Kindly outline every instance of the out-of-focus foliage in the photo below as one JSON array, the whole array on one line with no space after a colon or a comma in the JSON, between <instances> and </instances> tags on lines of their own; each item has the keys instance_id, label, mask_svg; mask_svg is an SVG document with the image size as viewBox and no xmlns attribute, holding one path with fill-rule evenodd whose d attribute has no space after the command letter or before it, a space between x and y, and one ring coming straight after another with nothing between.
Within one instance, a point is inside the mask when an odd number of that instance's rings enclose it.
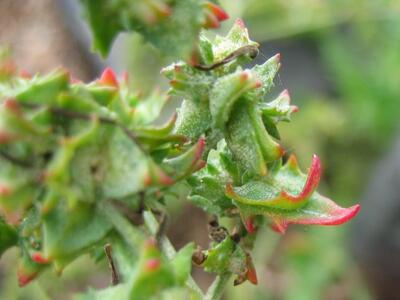
<instances>
[{"instance_id":1,"label":"out-of-focus foliage","mask_svg":"<svg viewBox=\"0 0 400 300\"><path fill-rule=\"evenodd\" d=\"M378 22L388 20L395 20L398 16L400 8L397 0L380 0L376 1L370 0L334 0L328 1L318 0L314 1L310 0L296 0L292 1L278 0L256 1L258 0L242 0L242 15L246 18L249 27L259 40L268 40L276 38L289 37L295 35L322 29L328 29L346 23L353 23L357 22L362 23ZM235 6L227 1L223 4Z\"/></svg>"},{"instance_id":2,"label":"out-of-focus foliage","mask_svg":"<svg viewBox=\"0 0 400 300\"><path fill-rule=\"evenodd\" d=\"M130 223L111 206L107 207L111 199L131 209L137 208L141 200L147 206L156 201L153 194L148 202L145 192L138 197L140 191L155 192L156 187L165 187L174 183L173 176L177 181L186 177L195 170L203 149L204 142L200 139L194 146L183 144L187 138L172 133L176 118L172 117L163 127L151 125L168 98L156 92L147 98L141 98L128 89L126 80L118 81L110 69L106 69L99 79L88 84L72 79L65 70L58 70L45 76L19 75L15 72L8 72L0 86L1 107L0 112L0 143L1 147L0 192L0 243L0 255L8 248L15 246L20 249L17 271L19 286L25 286L51 266L56 274L61 274L65 267L83 254L91 253L95 260L100 260L104 243L112 243L116 260L122 260L126 265L124 270L120 269L121 279L133 278L122 288L109 291L110 295L115 292L132 299L131 293L144 296L159 290L146 290L142 283L156 287L155 283L164 280L165 284L160 284L160 291L183 286L190 272L192 248L184 248L169 263L154 246L144 247L138 263L134 259L138 257L137 246L144 243L145 237L141 232L129 231ZM168 158L163 171L159 164L167 158L169 151L173 151L173 156ZM126 234L117 234L114 226ZM146 269L151 261L153 267ZM92 293L88 297L98 297Z\"/></svg>"},{"instance_id":3,"label":"out-of-focus foliage","mask_svg":"<svg viewBox=\"0 0 400 300\"><path fill-rule=\"evenodd\" d=\"M214 28L219 27L219 22L224 20L228 17L225 12L212 2L200 0L154 0L150 1L144 0L131 1L121 0L81 0L84 10L85 16L87 17L93 36L93 48L105 57L110 50L113 41L120 32L139 32L144 38L144 39L156 47L162 50L163 54L176 58L188 59L193 51L195 51L195 45L201 28Z\"/></svg>"}]
</instances>

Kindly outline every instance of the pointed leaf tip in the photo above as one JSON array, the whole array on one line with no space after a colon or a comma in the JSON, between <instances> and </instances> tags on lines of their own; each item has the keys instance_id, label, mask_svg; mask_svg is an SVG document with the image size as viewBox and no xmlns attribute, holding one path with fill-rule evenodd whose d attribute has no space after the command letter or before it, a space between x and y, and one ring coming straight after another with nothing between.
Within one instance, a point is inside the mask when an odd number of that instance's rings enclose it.
<instances>
[{"instance_id":1,"label":"pointed leaf tip","mask_svg":"<svg viewBox=\"0 0 400 300\"><path fill-rule=\"evenodd\" d=\"M30 283L38 274L39 273L34 272L25 274L22 268L20 266L17 270L17 275L18 283L19 287L23 287Z\"/></svg>"},{"instance_id":2,"label":"pointed leaf tip","mask_svg":"<svg viewBox=\"0 0 400 300\"><path fill-rule=\"evenodd\" d=\"M49 263L49 260L47 258L43 257L43 254L39 252L35 252L31 254L31 259L36 263L41 264L45 264Z\"/></svg>"},{"instance_id":3,"label":"pointed leaf tip","mask_svg":"<svg viewBox=\"0 0 400 300\"><path fill-rule=\"evenodd\" d=\"M10 98L3 100L3 105L5 109L15 114L19 114L20 113L20 109L19 105L15 99Z\"/></svg>"},{"instance_id":4,"label":"pointed leaf tip","mask_svg":"<svg viewBox=\"0 0 400 300\"><path fill-rule=\"evenodd\" d=\"M253 233L256 231L255 227L253 223L253 217L247 217L249 218L244 218L244 225L248 233L252 234Z\"/></svg>"},{"instance_id":5,"label":"pointed leaf tip","mask_svg":"<svg viewBox=\"0 0 400 300\"><path fill-rule=\"evenodd\" d=\"M219 20L217 21L223 21L229 18L229 16L222 8L215 4L207 1L205 4L205 5L208 9L208 10L212 12L214 16Z\"/></svg>"},{"instance_id":6,"label":"pointed leaf tip","mask_svg":"<svg viewBox=\"0 0 400 300\"><path fill-rule=\"evenodd\" d=\"M205 147L205 139L204 137L200 137L197 142L196 145L196 152L195 159L196 161L200 159Z\"/></svg>"},{"instance_id":7,"label":"pointed leaf tip","mask_svg":"<svg viewBox=\"0 0 400 300\"><path fill-rule=\"evenodd\" d=\"M324 225L339 225L344 223L355 217L361 208L360 203L347 208L344 208L337 205L330 199L326 198L326 201L329 201L333 208L329 213L330 215L324 218L317 218L313 219L311 218L307 220L299 220L295 223L305 225L309 224Z\"/></svg>"},{"instance_id":8,"label":"pointed leaf tip","mask_svg":"<svg viewBox=\"0 0 400 300\"><path fill-rule=\"evenodd\" d=\"M290 99L290 95L288 90L286 89L284 90L280 93L280 96L285 97Z\"/></svg>"},{"instance_id":9,"label":"pointed leaf tip","mask_svg":"<svg viewBox=\"0 0 400 300\"><path fill-rule=\"evenodd\" d=\"M209 11L205 11L205 18L203 22L203 27L207 29L215 29L220 27L220 23L218 19L214 14Z\"/></svg>"},{"instance_id":10,"label":"pointed leaf tip","mask_svg":"<svg viewBox=\"0 0 400 300\"><path fill-rule=\"evenodd\" d=\"M242 19L238 18L237 18L234 23L235 25L243 29L244 29L246 28L244 23Z\"/></svg>"},{"instance_id":11,"label":"pointed leaf tip","mask_svg":"<svg viewBox=\"0 0 400 300\"><path fill-rule=\"evenodd\" d=\"M331 200L325 197L322 197L326 211L319 213L315 212L313 215L307 216L296 216L290 217L280 216L272 217L272 222L270 225L271 229L281 234L285 233L287 228L289 224L312 225L323 225L327 226L340 225L348 221L353 218L357 214L360 209L360 205L357 204L348 208L343 208L337 205Z\"/></svg>"},{"instance_id":12,"label":"pointed leaf tip","mask_svg":"<svg viewBox=\"0 0 400 300\"><path fill-rule=\"evenodd\" d=\"M270 225L270 228L277 233L281 234L285 234L288 225L284 220L278 219L273 219Z\"/></svg>"},{"instance_id":13,"label":"pointed leaf tip","mask_svg":"<svg viewBox=\"0 0 400 300\"><path fill-rule=\"evenodd\" d=\"M319 159L317 155L314 154L312 160L311 166L310 166L306 181L301 192L296 196L291 195L284 191L281 192L280 196L287 199L288 200L293 202L297 202L305 199L311 196L311 194L315 191L318 186L320 180L321 174L321 164ZM291 157L292 161L289 163L293 164L297 164L294 157Z\"/></svg>"},{"instance_id":14,"label":"pointed leaf tip","mask_svg":"<svg viewBox=\"0 0 400 300\"><path fill-rule=\"evenodd\" d=\"M118 88L118 82L114 73L111 68L106 68L103 72L98 82L99 83L103 85L110 86Z\"/></svg>"},{"instance_id":15,"label":"pointed leaf tip","mask_svg":"<svg viewBox=\"0 0 400 300\"><path fill-rule=\"evenodd\" d=\"M11 193L11 189L8 185L2 184L0 184L0 198L1 196L5 197L10 195ZM1 143L1 137L0 139L0 145Z\"/></svg>"},{"instance_id":16,"label":"pointed leaf tip","mask_svg":"<svg viewBox=\"0 0 400 300\"><path fill-rule=\"evenodd\" d=\"M157 270L160 266L160 260L157 258L150 258L152 259L148 259L145 264L145 269L146 271L153 272Z\"/></svg>"},{"instance_id":17,"label":"pointed leaf tip","mask_svg":"<svg viewBox=\"0 0 400 300\"><path fill-rule=\"evenodd\" d=\"M249 254L248 253L246 260L247 270L246 275L246 279L250 281L252 284L257 285L258 283L257 275L256 270L254 266L253 262Z\"/></svg>"},{"instance_id":18,"label":"pointed leaf tip","mask_svg":"<svg viewBox=\"0 0 400 300\"><path fill-rule=\"evenodd\" d=\"M20 69L19 76L22 78L27 79L31 79L32 77L32 76L27 70L23 69L21 71Z\"/></svg>"},{"instance_id":19,"label":"pointed leaf tip","mask_svg":"<svg viewBox=\"0 0 400 300\"><path fill-rule=\"evenodd\" d=\"M290 155L286 163L286 166L293 171L300 172L296 156L294 154L290 154Z\"/></svg>"}]
</instances>

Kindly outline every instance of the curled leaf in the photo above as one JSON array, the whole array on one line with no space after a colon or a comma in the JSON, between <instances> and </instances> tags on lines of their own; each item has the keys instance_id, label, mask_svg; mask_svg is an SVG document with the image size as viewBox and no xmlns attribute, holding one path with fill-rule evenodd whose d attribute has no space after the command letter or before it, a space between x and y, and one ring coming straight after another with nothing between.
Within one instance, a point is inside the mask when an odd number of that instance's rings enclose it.
<instances>
[{"instance_id":1,"label":"curled leaf","mask_svg":"<svg viewBox=\"0 0 400 300\"><path fill-rule=\"evenodd\" d=\"M355 216L359 209L359 204L348 208L343 208L337 205L331 200L318 194L315 190L317 187L321 173L321 167L318 157L314 156L307 176L301 173L298 167L294 156L292 156L282 168L268 180L262 181L251 181L239 187L234 187L228 183L226 187L226 195L233 200L243 214L247 216L256 215L264 215L268 217L272 224L272 228L283 234L289 224L337 225L345 222Z\"/></svg>"}]
</instances>

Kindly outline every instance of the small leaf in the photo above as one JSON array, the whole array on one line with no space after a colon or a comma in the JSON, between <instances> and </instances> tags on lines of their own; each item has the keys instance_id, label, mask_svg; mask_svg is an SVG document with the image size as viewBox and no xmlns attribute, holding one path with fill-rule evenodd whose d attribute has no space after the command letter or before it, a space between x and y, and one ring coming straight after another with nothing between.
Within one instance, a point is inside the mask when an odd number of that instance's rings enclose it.
<instances>
[{"instance_id":1,"label":"small leaf","mask_svg":"<svg viewBox=\"0 0 400 300\"><path fill-rule=\"evenodd\" d=\"M356 215L359 209L359 205L355 205L349 208L342 208L329 199L318 194L315 190L319 181L321 169L319 159L314 155L312 164L309 170L308 177L301 173L293 155L288 161L285 166L275 173L271 179L263 181L251 181L240 187L233 187L228 183L226 190L226 195L232 199L244 216L259 215L265 215L270 219L272 228L280 233L284 233L289 224L337 225L347 221Z\"/></svg>"},{"instance_id":2,"label":"small leaf","mask_svg":"<svg viewBox=\"0 0 400 300\"><path fill-rule=\"evenodd\" d=\"M284 90L276 99L270 102L266 103L262 103L259 107L264 121L264 118L271 118L275 124L281 121L290 121L292 112L293 113L299 109L295 106L290 105L290 97L288 91Z\"/></svg>"},{"instance_id":3,"label":"small leaf","mask_svg":"<svg viewBox=\"0 0 400 300\"><path fill-rule=\"evenodd\" d=\"M102 193L104 197L115 198L124 197L137 192L145 186L144 181L148 171L147 159L144 155L131 139L129 139L121 130L116 129L107 142L106 152L104 154L104 177L101 186Z\"/></svg>"},{"instance_id":4,"label":"small leaf","mask_svg":"<svg viewBox=\"0 0 400 300\"><path fill-rule=\"evenodd\" d=\"M213 118L213 126L222 130L225 128L225 124L230 117L232 108L244 93L257 87L259 84L256 77L248 70L240 71L221 77L215 82L210 94L210 111Z\"/></svg>"},{"instance_id":5,"label":"small leaf","mask_svg":"<svg viewBox=\"0 0 400 300\"><path fill-rule=\"evenodd\" d=\"M263 154L260 146L249 115L247 111L247 107L246 103L238 103L233 110L225 131L225 136L228 147L232 152L234 157L245 170L250 174L267 175L267 170Z\"/></svg>"},{"instance_id":6,"label":"small leaf","mask_svg":"<svg viewBox=\"0 0 400 300\"><path fill-rule=\"evenodd\" d=\"M169 98L162 94L156 90L145 99L140 99L134 111L134 119L133 121L135 126L142 125L146 125L154 121L158 118L163 107Z\"/></svg>"},{"instance_id":7,"label":"small leaf","mask_svg":"<svg viewBox=\"0 0 400 300\"><path fill-rule=\"evenodd\" d=\"M129 282L129 300L137 300L148 299L155 296L163 290L168 288L174 286L176 282L175 275L172 268L169 265L161 256L160 252L157 248L154 240L146 240L142 249L137 268Z\"/></svg>"},{"instance_id":8,"label":"small leaf","mask_svg":"<svg viewBox=\"0 0 400 300\"><path fill-rule=\"evenodd\" d=\"M297 174L292 174L293 171L285 172L285 168L281 170L277 177L282 180L277 182L275 186L265 182L259 181L252 181L238 188L234 188L228 183L226 190L226 195L239 203L256 205L280 209L286 209L290 210L299 208L305 205L310 197L317 187L321 176L321 169L320 162L317 156L314 155L312 163L306 180L300 192L294 195L293 192L285 191L286 185L293 191L297 189L293 183L290 187L289 184L289 180L298 184ZM289 163L286 168L292 167ZM290 163L292 163L293 158L291 158Z\"/></svg>"},{"instance_id":9,"label":"small leaf","mask_svg":"<svg viewBox=\"0 0 400 300\"><path fill-rule=\"evenodd\" d=\"M22 250L21 257L18 262L17 271L17 273L18 283L20 287L26 286L28 284L39 275L39 273L43 271L44 270L46 266L41 264L38 264L31 260L30 256L28 254L25 250Z\"/></svg>"},{"instance_id":10,"label":"small leaf","mask_svg":"<svg viewBox=\"0 0 400 300\"><path fill-rule=\"evenodd\" d=\"M258 46L258 43L250 40L249 35L247 29L244 25L243 21L241 19L237 19L231 29L225 37L217 36L214 41L213 46L214 57L216 61L223 59L236 50L245 46Z\"/></svg>"},{"instance_id":11,"label":"small leaf","mask_svg":"<svg viewBox=\"0 0 400 300\"><path fill-rule=\"evenodd\" d=\"M211 120L211 116L209 111L208 102L203 101L199 103L194 102L189 100L184 100L181 106L178 110L178 118L175 126L174 133L182 135L192 141L196 141L210 126Z\"/></svg>"},{"instance_id":12,"label":"small leaf","mask_svg":"<svg viewBox=\"0 0 400 300\"><path fill-rule=\"evenodd\" d=\"M0 216L0 258L4 252L9 248L17 244L18 238L16 230L12 227L4 222Z\"/></svg>"},{"instance_id":13,"label":"small leaf","mask_svg":"<svg viewBox=\"0 0 400 300\"><path fill-rule=\"evenodd\" d=\"M194 145L189 149L181 155L172 159L164 160L163 165L172 177L177 181L192 174L195 171L204 166L204 164L201 160L202 155L205 147L205 142L204 138L200 138L195 145Z\"/></svg>"},{"instance_id":14,"label":"small leaf","mask_svg":"<svg viewBox=\"0 0 400 300\"><path fill-rule=\"evenodd\" d=\"M230 264L231 256L235 249L235 244L232 239L228 236L220 243L219 243L212 248L206 251L206 259L202 265L205 271L213 273L222 274L226 273L229 268Z\"/></svg>"},{"instance_id":15,"label":"small leaf","mask_svg":"<svg viewBox=\"0 0 400 300\"><path fill-rule=\"evenodd\" d=\"M45 216L43 226L43 237L44 235L43 248L44 256L46 259L63 261L63 259L76 256L101 239L108 233L111 228L111 224L106 219L96 212L96 208L92 205L81 203L73 209L69 209L60 203L57 208Z\"/></svg>"},{"instance_id":16,"label":"small leaf","mask_svg":"<svg viewBox=\"0 0 400 300\"><path fill-rule=\"evenodd\" d=\"M174 270L176 279L179 284L183 285L189 276L191 271L191 267L192 255L194 251L194 243L189 243L179 250L178 252L171 262L172 267Z\"/></svg>"},{"instance_id":17,"label":"small leaf","mask_svg":"<svg viewBox=\"0 0 400 300\"><path fill-rule=\"evenodd\" d=\"M257 94L260 99L261 100L263 96L267 94L273 86L273 80L277 73L280 67L280 54L276 54L276 55L267 60L266 62L261 65L256 65L252 70L259 79L261 82L260 88L258 89L257 90Z\"/></svg>"},{"instance_id":18,"label":"small leaf","mask_svg":"<svg viewBox=\"0 0 400 300\"><path fill-rule=\"evenodd\" d=\"M68 89L69 79L69 73L64 70L59 69L43 77L35 76L31 79L20 81L9 96L14 98L20 102L24 103L25 102L41 104L54 104L57 98L58 92L64 91Z\"/></svg>"}]
</instances>

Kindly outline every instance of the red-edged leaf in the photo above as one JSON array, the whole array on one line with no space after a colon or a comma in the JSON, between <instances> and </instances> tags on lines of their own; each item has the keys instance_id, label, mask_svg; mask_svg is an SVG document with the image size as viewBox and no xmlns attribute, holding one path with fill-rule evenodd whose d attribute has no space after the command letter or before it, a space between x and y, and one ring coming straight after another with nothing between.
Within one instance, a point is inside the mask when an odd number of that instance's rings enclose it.
<instances>
[{"instance_id":1,"label":"red-edged leaf","mask_svg":"<svg viewBox=\"0 0 400 300\"><path fill-rule=\"evenodd\" d=\"M309 210L304 209L293 213L276 214L276 215L271 214L271 228L277 232L282 234L285 233L287 226L291 224L314 225L339 225L344 223L353 218L357 214L360 209L360 205L357 204L348 208L340 207L331 200L325 197L318 195L319 197L311 202L307 207Z\"/></svg>"},{"instance_id":2,"label":"red-edged leaf","mask_svg":"<svg viewBox=\"0 0 400 300\"><path fill-rule=\"evenodd\" d=\"M298 168L295 156L290 157L286 165L266 180L251 181L240 187L234 187L230 184L226 185L225 195L232 199L234 203L240 209L240 213L245 216L260 215L264 215L270 218L272 229L280 233L284 233L289 224L339 225L345 222L355 216L360 207L356 205L349 208L342 208L329 199L315 192L321 175L321 166L318 157L314 155L312 161L307 177ZM251 230L247 223L247 217L244 222L246 228Z\"/></svg>"},{"instance_id":3,"label":"red-edged leaf","mask_svg":"<svg viewBox=\"0 0 400 300\"><path fill-rule=\"evenodd\" d=\"M179 180L191 174L195 171L201 169L205 164L203 160L201 160L202 155L205 148L205 140L202 136L194 145L181 155L171 159L166 160L162 163L168 171L168 172L175 180Z\"/></svg>"}]
</instances>

